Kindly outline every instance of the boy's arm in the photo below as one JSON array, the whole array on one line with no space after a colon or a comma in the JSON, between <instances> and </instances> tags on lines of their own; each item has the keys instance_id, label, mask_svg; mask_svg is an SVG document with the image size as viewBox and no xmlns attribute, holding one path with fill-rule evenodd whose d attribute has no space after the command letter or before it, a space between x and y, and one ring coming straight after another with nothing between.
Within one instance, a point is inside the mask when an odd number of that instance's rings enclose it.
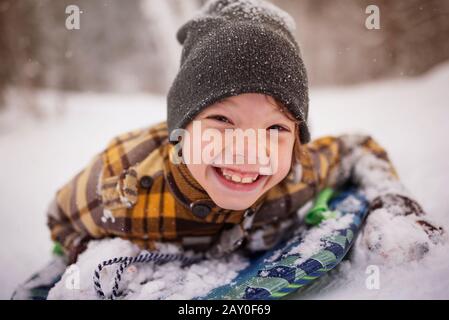
<instances>
[{"instance_id":1,"label":"boy's arm","mask_svg":"<svg viewBox=\"0 0 449 320\"><path fill-rule=\"evenodd\" d=\"M395 169L386 152L372 137L360 135L344 135L337 137L324 137L309 143L306 147L309 152L317 178L318 189L320 190L326 187L337 187L349 181L355 184L366 196L370 203L368 225L372 221L371 226L365 228L367 232L376 231L376 236L365 234L366 243L370 250L381 250L387 246L381 243L385 237L379 231L383 227L379 218L383 214L383 221L392 222L396 219L405 219L409 222L411 234L415 231L424 232L433 243L437 242L443 232L443 228L437 227L426 219L424 210L407 190L400 181ZM373 227L374 222L377 226Z\"/></svg>"},{"instance_id":2,"label":"boy's arm","mask_svg":"<svg viewBox=\"0 0 449 320\"><path fill-rule=\"evenodd\" d=\"M87 167L80 172L61 188L57 192L48 209L47 218L52 240L58 242L64 250L69 263L74 263L78 255L85 250L88 241L94 238L99 238L103 235L103 231L94 220L92 212L101 210L101 202L97 193L97 186L102 167L102 162L100 156L96 156Z\"/></svg>"},{"instance_id":3,"label":"boy's arm","mask_svg":"<svg viewBox=\"0 0 449 320\"><path fill-rule=\"evenodd\" d=\"M379 189L376 183L389 182L392 184L384 191L391 191L394 187L396 192L406 192L404 188L400 185L397 173L386 152L372 137L361 135L344 135L336 137L330 136L322 137L311 142L305 146L311 159L317 180L318 189L321 190L326 187L338 187L350 180L365 191L376 191L369 188ZM368 197L375 194L369 193Z\"/></svg>"},{"instance_id":4,"label":"boy's arm","mask_svg":"<svg viewBox=\"0 0 449 320\"><path fill-rule=\"evenodd\" d=\"M125 237L132 231L125 229L126 219L116 222L114 215L121 215L134 206L137 201L137 174L132 167L136 165L145 163L144 159L153 151L160 146L167 137L166 123L162 122L149 128L145 127L130 131L117 136L108 142L105 149L95 156L87 166L59 190L48 211L48 225L51 231L52 239L60 243L69 258L70 262L74 262L79 254L85 249L88 241L92 239L98 239L109 235ZM148 170L147 166L142 170Z\"/></svg>"}]
</instances>

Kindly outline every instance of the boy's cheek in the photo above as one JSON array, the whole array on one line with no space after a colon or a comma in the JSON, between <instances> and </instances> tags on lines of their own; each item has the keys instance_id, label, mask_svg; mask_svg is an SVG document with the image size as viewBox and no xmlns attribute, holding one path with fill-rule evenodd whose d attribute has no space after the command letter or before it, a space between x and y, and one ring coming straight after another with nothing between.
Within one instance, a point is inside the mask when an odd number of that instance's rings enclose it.
<instances>
[{"instance_id":1,"label":"boy's cheek","mask_svg":"<svg viewBox=\"0 0 449 320\"><path fill-rule=\"evenodd\" d=\"M275 177L276 183L276 184L283 180L288 174L290 171L291 165L291 161L282 160L282 162L278 164L277 172L272 176Z\"/></svg>"},{"instance_id":2,"label":"boy's cheek","mask_svg":"<svg viewBox=\"0 0 449 320\"><path fill-rule=\"evenodd\" d=\"M270 151L270 161L273 172L273 175L285 177L289 172L292 165L293 147L293 141L280 141L278 147Z\"/></svg>"}]
</instances>

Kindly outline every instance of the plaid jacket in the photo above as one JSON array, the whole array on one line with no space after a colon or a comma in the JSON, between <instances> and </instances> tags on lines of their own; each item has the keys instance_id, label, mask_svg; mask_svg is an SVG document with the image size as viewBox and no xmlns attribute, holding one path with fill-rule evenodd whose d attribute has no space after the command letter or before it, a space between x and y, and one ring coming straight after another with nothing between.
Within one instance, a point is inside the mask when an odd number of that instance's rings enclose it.
<instances>
[{"instance_id":1,"label":"plaid jacket","mask_svg":"<svg viewBox=\"0 0 449 320\"><path fill-rule=\"evenodd\" d=\"M231 251L245 243L245 247L254 250L264 249L274 245L295 221L297 210L314 197L322 188L342 183L349 178L344 172L341 158L351 152L340 137L323 137L304 146L300 161L301 177L295 179L295 170L280 183L265 194L250 208L241 211L225 210L215 205L183 164L175 165L170 159L174 147L168 140L167 126L165 122L153 126L122 134L112 140L103 151L96 155L89 164L70 181L59 189L49 208L48 221L52 239L60 243L68 252L79 251L88 240L116 236L129 240L146 249L154 249L155 242L170 242L179 244L185 247L199 250L210 248L216 251ZM370 137L361 137L356 144L363 150L385 160L390 166L391 174L396 177L395 171L388 159L386 152Z\"/></svg>"}]
</instances>

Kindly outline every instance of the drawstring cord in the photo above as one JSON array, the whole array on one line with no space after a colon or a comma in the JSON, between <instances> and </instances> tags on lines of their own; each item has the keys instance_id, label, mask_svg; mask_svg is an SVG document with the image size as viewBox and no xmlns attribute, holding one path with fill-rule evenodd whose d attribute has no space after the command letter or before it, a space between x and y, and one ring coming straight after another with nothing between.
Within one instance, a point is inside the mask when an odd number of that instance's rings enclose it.
<instances>
[{"instance_id":1,"label":"drawstring cord","mask_svg":"<svg viewBox=\"0 0 449 320\"><path fill-rule=\"evenodd\" d=\"M133 264L142 263L150 263L161 264L174 261L182 261L182 267L184 267L200 261L204 259L204 255L198 255L190 257L183 254L174 254L155 252L146 252L133 257L120 257L107 260L104 261L98 265L93 277L94 286L97 296L103 299L107 298L113 300L118 298L123 294L119 290L119 286L122 279L122 275L126 268ZM101 286L101 279L100 274L103 269L108 266L114 265L115 264L120 264L116 271L114 282L112 289L112 294L106 298Z\"/></svg>"}]
</instances>

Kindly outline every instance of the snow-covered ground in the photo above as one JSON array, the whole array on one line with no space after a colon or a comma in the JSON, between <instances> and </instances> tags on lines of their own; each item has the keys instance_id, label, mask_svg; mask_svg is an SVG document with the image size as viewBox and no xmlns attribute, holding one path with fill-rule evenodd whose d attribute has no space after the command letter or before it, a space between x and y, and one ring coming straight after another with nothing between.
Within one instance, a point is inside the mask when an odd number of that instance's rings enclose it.
<instances>
[{"instance_id":1,"label":"snow-covered ground","mask_svg":"<svg viewBox=\"0 0 449 320\"><path fill-rule=\"evenodd\" d=\"M51 92L42 92L39 96L45 116L41 121L35 121L22 112L15 112L13 100L10 110L0 115L0 177L2 184L0 195L0 261L3 267L1 278L0 298L9 298L15 286L48 261L51 244L46 226L45 210L55 191L87 163L92 156L103 148L110 138L119 133L163 120L165 116L165 98L142 94L124 95L86 93L82 94L67 94L63 98ZM447 140L449 129L447 122L449 118L449 65L446 64L417 79L408 79L366 84L358 86L312 90L310 113L313 136L351 132L362 132L369 133L386 148L404 184L414 194L433 220L449 230L449 190L446 186L446 181L449 177L449 144ZM434 249L421 261L400 266L378 265L380 273L380 290L368 290L365 284L369 262L358 252L352 260L342 263L340 268L315 285L299 298L449 298L449 245Z\"/></svg>"}]
</instances>

